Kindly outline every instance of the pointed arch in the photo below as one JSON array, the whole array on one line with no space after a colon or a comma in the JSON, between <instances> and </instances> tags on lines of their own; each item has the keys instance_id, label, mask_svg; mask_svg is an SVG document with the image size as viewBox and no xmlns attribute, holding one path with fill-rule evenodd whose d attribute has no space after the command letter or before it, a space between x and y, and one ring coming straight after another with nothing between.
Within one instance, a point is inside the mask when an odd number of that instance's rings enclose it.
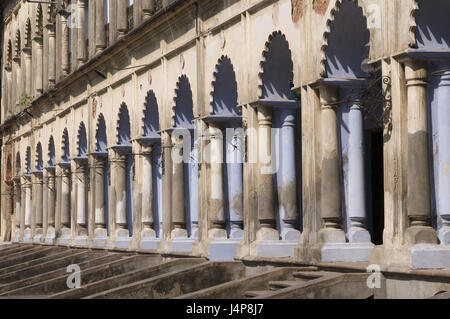
<instances>
[{"instance_id":1,"label":"pointed arch","mask_svg":"<svg viewBox=\"0 0 450 319\"><path fill-rule=\"evenodd\" d=\"M49 140L48 147L48 161L47 163L49 167L52 167L56 165L55 148L53 136L51 136Z\"/></svg>"},{"instance_id":2,"label":"pointed arch","mask_svg":"<svg viewBox=\"0 0 450 319\"><path fill-rule=\"evenodd\" d=\"M410 15L411 19L410 28L410 41L409 46L413 48L442 49L446 49L450 48L450 20L447 18L450 13L450 2L445 0L436 0L432 1L414 0L413 7Z\"/></svg>"},{"instance_id":3,"label":"pointed arch","mask_svg":"<svg viewBox=\"0 0 450 319\"><path fill-rule=\"evenodd\" d=\"M154 93L151 89L147 94L144 105L143 116L142 122L144 127L142 127L144 136L157 135L160 129L159 120L159 114L157 100Z\"/></svg>"},{"instance_id":4,"label":"pointed arch","mask_svg":"<svg viewBox=\"0 0 450 319\"><path fill-rule=\"evenodd\" d=\"M17 29L15 35L15 57L19 57L21 53L21 36L20 31L21 30Z\"/></svg>"},{"instance_id":5,"label":"pointed arch","mask_svg":"<svg viewBox=\"0 0 450 319\"><path fill-rule=\"evenodd\" d=\"M128 109L126 104L122 102L119 112L118 120L117 125L117 144L130 144L131 137L130 120Z\"/></svg>"},{"instance_id":6,"label":"pointed arch","mask_svg":"<svg viewBox=\"0 0 450 319\"><path fill-rule=\"evenodd\" d=\"M369 76L360 68L363 61L369 57L370 49L370 32L367 26L367 21L363 6L359 5L357 0L337 0L334 8L331 9L329 18L326 23L327 30L323 33L323 43L321 47L320 77L327 77L359 78ZM352 34L352 36L347 35Z\"/></svg>"},{"instance_id":7,"label":"pointed arch","mask_svg":"<svg viewBox=\"0 0 450 319\"><path fill-rule=\"evenodd\" d=\"M179 128L193 128L193 102L191 86L189 81L186 75L181 75L178 80L175 91L174 102L172 109L172 116L173 126Z\"/></svg>"},{"instance_id":8,"label":"pointed arch","mask_svg":"<svg viewBox=\"0 0 450 319\"><path fill-rule=\"evenodd\" d=\"M37 6L36 16L35 27L35 36L38 37L42 37L43 33L43 15L42 6L43 5L39 4Z\"/></svg>"},{"instance_id":9,"label":"pointed arch","mask_svg":"<svg viewBox=\"0 0 450 319\"><path fill-rule=\"evenodd\" d=\"M13 176L13 172L12 163L11 154L8 154L6 162L6 170L5 179L6 181L10 181L11 180Z\"/></svg>"},{"instance_id":10,"label":"pointed arch","mask_svg":"<svg viewBox=\"0 0 450 319\"><path fill-rule=\"evenodd\" d=\"M96 129L96 149L94 149L98 152L106 152L107 144L106 123L104 117L102 113L100 113L98 117Z\"/></svg>"},{"instance_id":11,"label":"pointed arch","mask_svg":"<svg viewBox=\"0 0 450 319\"><path fill-rule=\"evenodd\" d=\"M6 55L6 61L5 68L8 70L10 70L12 66L12 61L13 55L12 57L13 52L12 43L10 39L9 39L7 44Z\"/></svg>"},{"instance_id":12,"label":"pointed arch","mask_svg":"<svg viewBox=\"0 0 450 319\"><path fill-rule=\"evenodd\" d=\"M15 163L16 167L15 168L16 176L20 176L21 172L21 159L19 150L16 154Z\"/></svg>"},{"instance_id":13,"label":"pointed arch","mask_svg":"<svg viewBox=\"0 0 450 319\"><path fill-rule=\"evenodd\" d=\"M43 159L42 150L42 146L40 142L39 141L36 147L35 162L35 170L38 171L42 171L43 167Z\"/></svg>"},{"instance_id":14,"label":"pointed arch","mask_svg":"<svg viewBox=\"0 0 450 319\"><path fill-rule=\"evenodd\" d=\"M29 48L31 48L32 44L32 36L31 23L30 18L27 18L27 20L25 26L25 40L24 47Z\"/></svg>"},{"instance_id":15,"label":"pointed arch","mask_svg":"<svg viewBox=\"0 0 450 319\"><path fill-rule=\"evenodd\" d=\"M26 150L25 163L26 175L30 175L31 173L31 147L28 146Z\"/></svg>"},{"instance_id":16,"label":"pointed arch","mask_svg":"<svg viewBox=\"0 0 450 319\"><path fill-rule=\"evenodd\" d=\"M81 122L78 129L77 140L77 144L78 156L83 157L85 157L87 154L87 137L86 130L84 122Z\"/></svg>"},{"instance_id":17,"label":"pointed arch","mask_svg":"<svg viewBox=\"0 0 450 319\"><path fill-rule=\"evenodd\" d=\"M291 91L291 84L293 80L293 64L289 44L284 34L280 31L274 31L269 37L268 41L266 42L262 57L262 61L260 62L259 85L259 98L284 98L293 99Z\"/></svg>"},{"instance_id":18,"label":"pointed arch","mask_svg":"<svg viewBox=\"0 0 450 319\"><path fill-rule=\"evenodd\" d=\"M70 156L69 137L67 128L65 128L63 132L61 147L62 152L61 159L62 161L67 162L69 161L70 157Z\"/></svg>"},{"instance_id":19,"label":"pointed arch","mask_svg":"<svg viewBox=\"0 0 450 319\"><path fill-rule=\"evenodd\" d=\"M219 59L214 72L214 79L212 83L212 90L210 94L211 98L210 105L210 114L227 114L240 115L241 113L237 106L238 100L238 95L236 78L232 63L229 57L225 55Z\"/></svg>"}]
</instances>

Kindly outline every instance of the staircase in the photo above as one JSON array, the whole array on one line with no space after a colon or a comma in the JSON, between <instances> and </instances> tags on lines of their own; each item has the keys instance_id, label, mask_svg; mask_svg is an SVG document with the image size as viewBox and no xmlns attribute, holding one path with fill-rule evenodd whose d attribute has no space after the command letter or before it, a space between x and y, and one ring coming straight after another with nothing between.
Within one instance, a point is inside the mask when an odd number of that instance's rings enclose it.
<instances>
[{"instance_id":1,"label":"staircase","mask_svg":"<svg viewBox=\"0 0 450 319\"><path fill-rule=\"evenodd\" d=\"M316 267L285 267L255 264L249 265L239 261L233 262L211 262L201 258L180 258L164 257L157 254L144 254L121 252L26 244L10 244L0 246L0 298L50 298L54 299L71 298L99 299L128 298L150 299L159 298L232 298L236 299L269 298L370 298L372 295L365 282L367 277L366 273L344 273L320 270ZM80 269L81 288L70 289L67 283L68 277L74 273L67 270L69 265L77 265Z\"/></svg>"}]
</instances>

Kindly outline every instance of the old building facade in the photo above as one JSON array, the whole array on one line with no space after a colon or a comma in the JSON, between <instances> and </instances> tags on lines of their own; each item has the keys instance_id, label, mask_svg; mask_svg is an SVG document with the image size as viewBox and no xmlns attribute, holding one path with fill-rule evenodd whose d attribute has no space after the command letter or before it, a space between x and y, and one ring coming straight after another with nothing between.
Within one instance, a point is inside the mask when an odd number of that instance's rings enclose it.
<instances>
[{"instance_id":1,"label":"old building facade","mask_svg":"<svg viewBox=\"0 0 450 319\"><path fill-rule=\"evenodd\" d=\"M450 268L450 114L446 104L450 102L449 80L450 56L450 4L444 0L179 0L58 0L54 4L18 1L5 4L2 58L1 133L2 142L1 239L19 242L202 256L215 260L287 258L300 262L370 261L387 267L426 268Z\"/></svg>"}]
</instances>

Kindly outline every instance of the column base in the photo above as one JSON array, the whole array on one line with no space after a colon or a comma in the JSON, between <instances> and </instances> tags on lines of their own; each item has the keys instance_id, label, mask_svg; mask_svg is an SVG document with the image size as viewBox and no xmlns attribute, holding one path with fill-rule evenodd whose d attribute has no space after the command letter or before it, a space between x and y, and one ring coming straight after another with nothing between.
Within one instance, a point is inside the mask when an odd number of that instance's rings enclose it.
<instances>
[{"instance_id":1,"label":"column base","mask_svg":"<svg viewBox=\"0 0 450 319\"><path fill-rule=\"evenodd\" d=\"M353 262L370 261L371 255L372 250L374 246L372 243L333 243L329 242L322 245L321 250L321 262Z\"/></svg>"},{"instance_id":2,"label":"column base","mask_svg":"<svg viewBox=\"0 0 450 319\"><path fill-rule=\"evenodd\" d=\"M14 232L14 236L13 234L11 241L14 243L16 243L20 241L20 229L18 229Z\"/></svg>"},{"instance_id":3,"label":"column base","mask_svg":"<svg viewBox=\"0 0 450 319\"><path fill-rule=\"evenodd\" d=\"M438 237L440 241L441 244L450 246L450 226L443 226L438 232Z\"/></svg>"},{"instance_id":4,"label":"column base","mask_svg":"<svg viewBox=\"0 0 450 319\"><path fill-rule=\"evenodd\" d=\"M242 229L238 228L232 228L230 231L229 238L232 239L242 239L244 236L244 231Z\"/></svg>"},{"instance_id":5,"label":"column base","mask_svg":"<svg viewBox=\"0 0 450 319\"><path fill-rule=\"evenodd\" d=\"M171 239L170 248L172 252L192 252L193 246L193 244L196 240L196 238L190 237L192 238L188 238L188 234L186 229L178 228L172 230L171 235L172 241Z\"/></svg>"},{"instance_id":6,"label":"column base","mask_svg":"<svg viewBox=\"0 0 450 319\"><path fill-rule=\"evenodd\" d=\"M47 230L46 237L45 235L44 242L45 244L54 245L56 242L56 232L54 227L50 226L49 226Z\"/></svg>"},{"instance_id":7,"label":"column base","mask_svg":"<svg viewBox=\"0 0 450 319\"><path fill-rule=\"evenodd\" d=\"M258 240L250 245L250 256L269 258L288 258L294 256L294 248L298 245L299 241L277 240Z\"/></svg>"},{"instance_id":8,"label":"column base","mask_svg":"<svg viewBox=\"0 0 450 319\"><path fill-rule=\"evenodd\" d=\"M83 247L87 247L88 245L88 236L86 235L79 235L74 238L73 243L74 246Z\"/></svg>"},{"instance_id":9,"label":"column base","mask_svg":"<svg viewBox=\"0 0 450 319\"><path fill-rule=\"evenodd\" d=\"M323 228L319 230L319 241L323 243L345 243L346 241L345 233L342 229L336 228Z\"/></svg>"},{"instance_id":10,"label":"column base","mask_svg":"<svg viewBox=\"0 0 450 319\"><path fill-rule=\"evenodd\" d=\"M34 243L38 244L42 242L43 236L43 229L41 228L36 228L35 231L35 236L33 238L33 243Z\"/></svg>"},{"instance_id":11,"label":"column base","mask_svg":"<svg viewBox=\"0 0 450 319\"><path fill-rule=\"evenodd\" d=\"M281 237L283 240L300 241L301 239L301 234L299 230L292 228L284 228L281 233Z\"/></svg>"},{"instance_id":12,"label":"column base","mask_svg":"<svg viewBox=\"0 0 450 319\"><path fill-rule=\"evenodd\" d=\"M229 239L223 238L225 239L219 239L211 240L208 245L209 245L208 252L208 259L211 261L233 261L237 253L237 248L240 242L240 239Z\"/></svg>"},{"instance_id":13,"label":"column base","mask_svg":"<svg viewBox=\"0 0 450 319\"><path fill-rule=\"evenodd\" d=\"M66 227L65 227L61 229L61 235L57 240L57 244L60 245L68 245L70 244L71 234L71 229Z\"/></svg>"},{"instance_id":14,"label":"column base","mask_svg":"<svg viewBox=\"0 0 450 319\"><path fill-rule=\"evenodd\" d=\"M371 243L371 237L369 232L365 229L361 227L351 227L350 231L348 232L348 236L349 242L354 243Z\"/></svg>"},{"instance_id":15,"label":"column base","mask_svg":"<svg viewBox=\"0 0 450 319\"><path fill-rule=\"evenodd\" d=\"M32 232L31 228L27 228L24 230L24 234L23 237L22 242L27 243L32 243L33 239L32 236Z\"/></svg>"},{"instance_id":16,"label":"column base","mask_svg":"<svg viewBox=\"0 0 450 319\"><path fill-rule=\"evenodd\" d=\"M114 248L119 249L128 249L131 241L132 239L129 235L129 231L126 229L117 229L115 233Z\"/></svg>"},{"instance_id":17,"label":"column base","mask_svg":"<svg viewBox=\"0 0 450 319\"><path fill-rule=\"evenodd\" d=\"M145 237L147 238L142 238L140 242L139 243L139 249L145 251L157 251L159 247L161 240L160 238L152 237L154 238L149 237Z\"/></svg>"},{"instance_id":18,"label":"column base","mask_svg":"<svg viewBox=\"0 0 450 319\"><path fill-rule=\"evenodd\" d=\"M426 244L416 244L411 249L411 264L413 269L437 269L450 267L450 248L442 245Z\"/></svg>"},{"instance_id":19,"label":"column base","mask_svg":"<svg viewBox=\"0 0 450 319\"><path fill-rule=\"evenodd\" d=\"M102 248L107 246L108 239L107 230L104 228L96 228L94 231L94 236L92 244L95 247Z\"/></svg>"},{"instance_id":20,"label":"column base","mask_svg":"<svg viewBox=\"0 0 450 319\"><path fill-rule=\"evenodd\" d=\"M405 233L406 242L411 245L427 243L425 244L437 244L437 235L435 231L432 227L428 226L412 226L408 228L407 229Z\"/></svg>"}]
</instances>

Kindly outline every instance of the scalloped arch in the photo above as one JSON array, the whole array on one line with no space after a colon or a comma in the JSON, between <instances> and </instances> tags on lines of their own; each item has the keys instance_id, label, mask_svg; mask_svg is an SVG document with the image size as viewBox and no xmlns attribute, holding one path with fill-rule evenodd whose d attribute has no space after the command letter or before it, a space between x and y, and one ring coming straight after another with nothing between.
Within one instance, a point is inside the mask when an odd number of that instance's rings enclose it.
<instances>
[{"instance_id":1,"label":"scalloped arch","mask_svg":"<svg viewBox=\"0 0 450 319\"><path fill-rule=\"evenodd\" d=\"M36 13L35 30L35 35L38 37L42 36L43 30L43 16L42 5L40 4L38 4Z\"/></svg>"},{"instance_id":2,"label":"scalloped arch","mask_svg":"<svg viewBox=\"0 0 450 319\"><path fill-rule=\"evenodd\" d=\"M31 172L31 148L29 145L26 149L25 160L25 165L26 173L28 176Z\"/></svg>"},{"instance_id":3,"label":"scalloped arch","mask_svg":"<svg viewBox=\"0 0 450 319\"><path fill-rule=\"evenodd\" d=\"M48 159L48 162L47 162L49 166L54 166L56 165L55 148L54 140L53 136L50 136L48 144L48 151L47 155Z\"/></svg>"},{"instance_id":4,"label":"scalloped arch","mask_svg":"<svg viewBox=\"0 0 450 319\"><path fill-rule=\"evenodd\" d=\"M268 60L267 60L270 49L272 42L276 37L281 36L284 41L286 42L289 55L290 55L291 61L292 64L292 53L289 47L289 43L284 33L278 30L271 33L268 38L264 46L264 49L262 53L262 57L259 65L258 82L258 90L257 94L259 98L263 98L264 85L263 81L265 70L265 66ZM289 77L292 82L293 79L293 67L290 71Z\"/></svg>"},{"instance_id":5,"label":"scalloped arch","mask_svg":"<svg viewBox=\"0 0 450 319\"><path fill-rule=\"evenodd\" d=\"M174 127L176 127L177 123L176 124L177 103L178 98L180 98L185 97L179 93L184 93L190 94L190 101L188 101L191 105L190 111L192 114L192 120L193 118L193 109L192 92L189 79L188 78L185 74L184 74L179 77L176 86L173 101L171 119L173 128ZM188 89L188 91L184 92L184 89Z\"/></svg>"},{"instance_id":6,"label":"scalloped arch","mask_svg":"<svg viewBox=\"0 0 450 319\"><path fill-rule=\"evenodd\" d=\"M68 161L70 156L70 147L69 142L70 144L69 138L68 131L66 127L63 131L63 134L61 142L61 159L65 161Z\"/></svg>"},{"instance_id":7,"label":"scalloped arch","mask_svg":"<svg viewBox=\"0 0 450 319\"><path fill-rule=\"evenodd\" d=\"M78 128L77 137L77 146L78 156L86 156L87 154L87 138L86 129L85 125L83 121L81 121Z\"/></svg>"},{"instance_id":8,"label":"scalloped arch","mask_svg":"<svg viewBox=\"0 0 450 319\"><path fill-rule=\"evenodd\" d=\"M118 115L117 123L116 128L116 138L117 144L128 144L130 143L131 135L130 118L128 108L125 102L123 102L120 107Z\"/></svg>"},{"instance_id":9,"label":"scalloped arch","mask_svg":"<svg viewBox=\"0 0 450 319\"><path fill-rule=\"evenodd\" d=\"M331 33L331 25L335 20L335 14L339 11L341 6L343 2L348 1L352 2L358 6L361 10L363 16L366 21L366 27L367 25L367 13L365 9L364 5L360 4L361 0L336 0L335 5L330 10L329 17L326 22L326 29L322 35L321 55L320 66L320 77L326 77L326 62L327 60L326 55L326 51L328 47L328 40ZM369 42L364 45L368 48L367 52L370 52L370 36L369 38ZM370 29L367 29L369 32L370 34Z\"/></svg>"},{"instance_id":10,"label":"scalloped arch","mask_svg":"<svg viewBox=\"0 0 450 319\"><path fill-rule=\"evenodd\" d=\"M42 145L39 141L36 147L35 160L35 169L38 171L42 170L43 166L43 160Z\"/></svg>"},{"instance_id":11,"label":"scalloped arch","mask_svg":"<svg viewBox=\"0 0 450 319\"><path fill-rule=\"evenodd\" d=\"M209 114L213 114L214 110L214 103L215 101L214 96L218 88L221 88L226 90L235 91L232 93L236 95L232 97L234 106L232 107L236 107L237 113L240 114L240 110L237 109L238 98L238 94L236 77L232 61L227 55L223 55L219 58L215 68L213 75L213 80L210 86L211 88L210 93L209 110ZM222 79L218 77L221 71L224 72L229 71L232 77L231 81L225 81L224 84ZM230 88L228 87L221 87L220 84L225 85L229 84L233 87ZM221 66L229 67L229 70L221 70ZM218 87L217 89L216 84L222 80ZM232 83L225 83L230 82Z\"/></svg>"},{"instance_id":12,"label":"scalloped arch","mask_svg":"<svg viewBox=\"0 0 450 319\"><path fill-rule=\"evenodd\" d=\"M32 35L31 24L30 18L27 18L27 20L25 26L25 47L30 48L31 48Z\"/></svg>"},{"instance_id":13,"label":"scalloped arch","mask_svg":"<svg viewBox=\"0 0 450 319\"><path fill-rule=\"evenodd\" d=\"M21 50L21 36L20 31L18 28L15 33L15 44L14 42L15 48L15 56L20 56Z\"/></svg>"},{"instance_id":14,"label":"scalloped arch","mask_svg":"<svg viewBox=\"0 0 450 319\"><path fill-rule=\"evenodd\" d=\"M158 105L156 96L153 90L149 90L146 95L145 100L144 106L142 111L143 115L141 119L142 124L141 129L142 135L148 135L149 131L154 132L159 131L160 127L160 123ZM150 126L151 127L147 127L147 125Z\"/></svg>"},{"instance_id":15,"label":"scalloped arch","mask_svg":"<svg viewBox=\"0 0 450 319\"><path fill-rule=\"evenodd\" d=\"M101 112L98 116L97 120L96 131L95 130L96 143L95 148L96 146L96 151L106 151L107 143L106 127L106 123L104 117L104 116Z\"/></svg>"}]
</instances>

